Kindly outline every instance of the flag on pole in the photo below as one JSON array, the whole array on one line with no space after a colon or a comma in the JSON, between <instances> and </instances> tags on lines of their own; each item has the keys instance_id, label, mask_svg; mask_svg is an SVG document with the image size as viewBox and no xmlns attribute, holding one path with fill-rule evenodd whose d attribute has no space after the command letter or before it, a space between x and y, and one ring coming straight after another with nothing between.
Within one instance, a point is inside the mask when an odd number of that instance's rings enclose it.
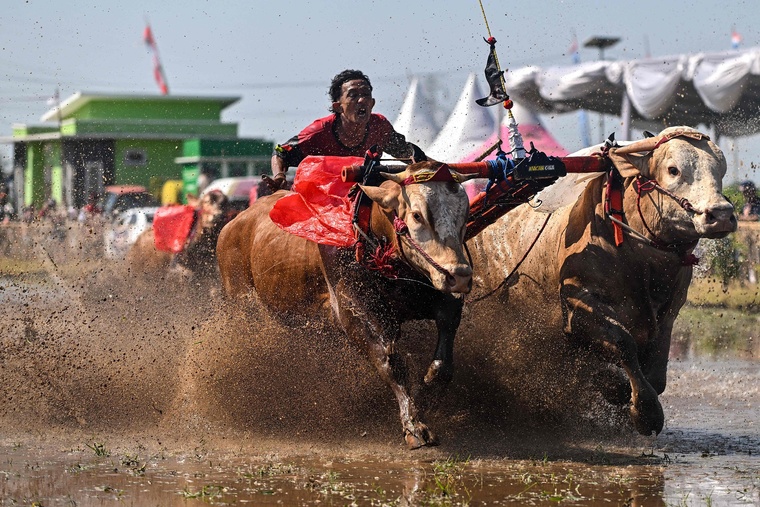
<instances>
[{"instance_id":1,"label":"flag on pole","mask_svg":"<svg viewBox=\"0 0 760 507\"><path fill-rule=\"evenodd\" d=\"M585 110L581 109L578 112L579 129L582 146L589 146L591 145L587 114ZM573 64L577 65L581 63L581 60L579 50L579 46L576 34L573 32L571 44L568 50L571 55Z\"/></svg>"},{"instance_id":2,"label":"flag on pole","mask_svg":"<svg viewBox=\"0 0 760 507\"><path fill-rule=\"evenodd\" d=\"M742 38L740 34L736 31L734 27L732 27L731 40L731 45L733 49L739 49L739 47L742 41Z\"/></svg>"},{"instance_id":3,"label":"flag on pole","mask_svg":"<svg viewBox=\"0 0 760 507\"><path fill-rule=\"evenodd\" d=\"M576 35L573 33L571 44L568 50L572 58L572 63L576 64L580 63L580 59L579 46Z\"/></svg>"},{"instance_id":4,"label":"flag on pole","mask_svg":"<svg viewBox=\"0 0 760 507\"><path fill-rule=\"evenodd\" d=\"M499 103L509 99L509 95L506 92L503 85L503 72L499 68L498 61L496 56L495 47L496 40L492 37L488 39L484 39L490 45L489 53L485 70L485 75L490 91L489 96L476 100L477 104L484 107L488 107Z\"/></svg>"},{"instance_id":5,"label":"flag on pole","mask_svg":"<svg viewBox=\"0 0 760 507\"><path fill-rule=\"evenodd\" d=\"M168 94L168 86L164 71L160 61L158 50L150 25L147 23L143 33L143 40L151 51L153 55L154 73L154 77L161 92L164 96Z\"/></svg>"}]
</instances>

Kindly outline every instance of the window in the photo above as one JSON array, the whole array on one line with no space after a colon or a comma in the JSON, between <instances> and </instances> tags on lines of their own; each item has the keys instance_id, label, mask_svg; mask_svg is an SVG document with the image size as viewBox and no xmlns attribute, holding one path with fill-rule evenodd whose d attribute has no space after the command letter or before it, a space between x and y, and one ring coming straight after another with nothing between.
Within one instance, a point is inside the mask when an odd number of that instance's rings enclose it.
<instances>
[{"instance_id":1,"label":"window","mask_svg":"<svg viewBox=\"0 0 760 507\"><path fill-rule=\"evenodd\" d=\"M248 176L247 167L246 162L230 162L228 165L228 177L235 177Z\"/></svg>"},{"instance_id":2,"label":"window","mask_svg":"<svg viewBox=\"0 0 760 507\"><path fill-rule=\"evenodd\" d=\"M147 164L147 154L146 150L142 149L127 149L124 156L124 161L125 165L130 166L142 166Z\"/></svg>"}]
</instances>

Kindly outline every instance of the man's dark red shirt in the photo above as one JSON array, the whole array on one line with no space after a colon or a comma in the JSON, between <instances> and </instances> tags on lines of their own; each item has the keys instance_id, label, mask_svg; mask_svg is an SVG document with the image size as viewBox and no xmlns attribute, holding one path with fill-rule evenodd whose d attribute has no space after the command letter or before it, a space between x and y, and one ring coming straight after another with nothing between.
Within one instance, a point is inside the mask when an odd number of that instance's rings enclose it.
<instances>
[{"instance_id":1,"label":"man's dark red shirt","mask_svg":"<svg viewBox=\"0 0 760 507\"><path fill-rule=\"evenodd\" d=\"M372 113L362 142L355 146L349 147L339 141L336 129L337 115L332 115L318 119L305 128L296 136L276 148L275 155L283 159L289 167L296 167L308 155L350 156L363 157L370 147L377 145L382 152L387 152L395 157L402 158L408 158L412 155L411 146L402 134L396 132L391 124L383 115Z\"/></svg>"}]
</instances>

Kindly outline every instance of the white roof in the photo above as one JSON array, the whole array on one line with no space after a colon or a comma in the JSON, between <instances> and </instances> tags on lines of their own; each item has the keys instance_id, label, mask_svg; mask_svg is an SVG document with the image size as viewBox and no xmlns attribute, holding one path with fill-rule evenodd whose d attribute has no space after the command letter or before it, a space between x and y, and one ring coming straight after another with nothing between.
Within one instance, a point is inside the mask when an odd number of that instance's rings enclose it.
<instances>
[{"instance_id":1,"label":"white roof","mask_svg":"<svg viewBox=\"0 0 760 507\"><path fill-rule=\"evenodd\" d=\"M417 145L424 150L431 144L440 130L441 125L435 118L435 103L433 99L427 92L419 76L414 76L411 82L397 118L393 124L396 131L404 135L408 141Z\"/></svg>"},{"instance_id":2,"label":"white roof","mask_svg":"<svg viewBox=\"0 0 760 507\"><path fill-rule=\"evenodd\" d=\"M506 88L513 99L541 113L561 113L579 109L583 109L621 116L623 97L628 96L631 106L631 120L634 125L685 125L696 126L701 124L715 126L721 134L732 136L749 135L760 131L760 119L757 112L760 107L760 47L708 53L683 54L626 61L598 61L570 66L545 68L528 67L512 70L505 74Z\"/></svg>"},{"instance_id":3,"label":"white roof","mask_svg":"<svg viewBox=\"0 0 760 507\"><path fill-rule=\"evenodd\" d=\"M451 114L430 148L426 150L426 154L433 159L444 162L456 162L473 152L477 148L496 131L496 123L489 109L477 105L475 100L487 95L478 86L475 73L471 73L457 102Z\"/></svg>"}]
</instances>

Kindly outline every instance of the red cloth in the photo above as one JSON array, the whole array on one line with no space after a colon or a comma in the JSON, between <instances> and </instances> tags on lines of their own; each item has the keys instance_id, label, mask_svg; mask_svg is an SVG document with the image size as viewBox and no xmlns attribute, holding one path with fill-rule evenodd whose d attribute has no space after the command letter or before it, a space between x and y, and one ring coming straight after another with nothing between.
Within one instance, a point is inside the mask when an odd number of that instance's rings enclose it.
<instances>
[{"instance_id":1,"label":"red cloth","mask_svg":"<svg viewBox=\"0 0 760 507\"><path fill-rule=\"evenodd\" d=\"M317 243L341 247L353 246L356 241L351 223L352 217L352 204L347 195L354 183L341 181L341 171L343 167L363 163L363 159L359 157L309 156L298 167L294 183L292 193L280 199L270 212L270 217L274 223L288 232Z\"/></svg>"},{"instance_id":2,"label":"red cloth","mask_svg":"<svg viewBox=\"0 0 760 507\"><path fill-rule=\"evenodd\" d=\"M159 208L155 214L153 224L155 245L158 250L174 253L178 253L182 251L192 228L195 218L195 210L192 206L186 205L171 205Z\"/></svg>"}]
</instances>

